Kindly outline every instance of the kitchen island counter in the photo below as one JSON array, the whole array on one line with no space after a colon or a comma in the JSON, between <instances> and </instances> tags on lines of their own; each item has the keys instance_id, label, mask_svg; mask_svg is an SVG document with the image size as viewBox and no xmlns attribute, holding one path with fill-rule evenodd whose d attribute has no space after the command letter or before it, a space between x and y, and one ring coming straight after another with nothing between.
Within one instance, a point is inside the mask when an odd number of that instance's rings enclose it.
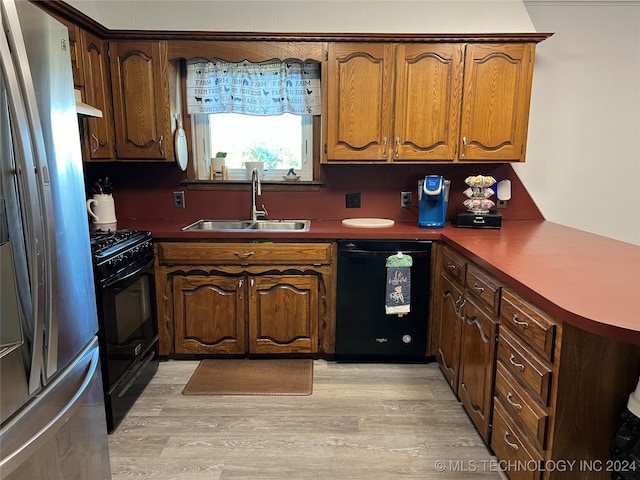
<instances>
[{"instance_id":1,"label":"kitchen island counter","mask_svg":"<svg viewBox=\"0 0 640 480\"><path fill-rule=\"evenodd\" d=\"M483 230L459 228L449 225L439 229L424 229L411 222L396 222L394 226L385 228L355 228L343 226L341 221L312 220L310 230L306 232L184 232L181 227L191 222L164 220L133 220L119 219L117 228L132 228L151 231L155 240L234 240L241 241L255 239L308 241L346 239L413 239L443 241L469 257L505 283L560 320L594 334L633 344L640 345L640 247L551 222L536 220L520 220L504 221L500 230Z\"/></svg>"}]
</instances>

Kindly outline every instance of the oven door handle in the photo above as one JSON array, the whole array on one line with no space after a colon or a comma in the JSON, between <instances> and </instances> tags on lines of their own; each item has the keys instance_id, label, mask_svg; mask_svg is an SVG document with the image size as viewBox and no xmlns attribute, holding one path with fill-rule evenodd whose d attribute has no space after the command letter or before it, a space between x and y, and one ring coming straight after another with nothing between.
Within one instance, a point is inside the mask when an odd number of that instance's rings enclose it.
<instances>
[{"instance_id":1,"label":"oven door handle","mask_svg":"<svg viewBox=\"0 0 640 480\"><path fill-rule=\"evenodd\" d=\"M102 287L107 288L123 281L125 281L146 270L152 266L154 262L154 258L151 258L147 263L140 267L130 272L123 276L116 276L115 278L111 278L109 282L104 284Z\"/></svg>"}]
</instances>

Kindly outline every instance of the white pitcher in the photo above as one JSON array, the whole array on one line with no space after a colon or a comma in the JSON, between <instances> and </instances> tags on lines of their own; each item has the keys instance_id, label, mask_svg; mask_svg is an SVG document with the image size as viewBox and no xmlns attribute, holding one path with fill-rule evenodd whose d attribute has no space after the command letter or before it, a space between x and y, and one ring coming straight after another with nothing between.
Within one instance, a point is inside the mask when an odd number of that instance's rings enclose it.
<instances>
[{"instance_id":1,"label":"white pitcher","mask_svg":"<svg viewBox=\"0 0 640 480\"><path fill-rule=\"evenodd\" d=\"M107 229L115 228L116 220L114 199L111 194L94 194L92 198L87 201L87 209L90 216L95 227Z\"/></svg>"}]
</instances>

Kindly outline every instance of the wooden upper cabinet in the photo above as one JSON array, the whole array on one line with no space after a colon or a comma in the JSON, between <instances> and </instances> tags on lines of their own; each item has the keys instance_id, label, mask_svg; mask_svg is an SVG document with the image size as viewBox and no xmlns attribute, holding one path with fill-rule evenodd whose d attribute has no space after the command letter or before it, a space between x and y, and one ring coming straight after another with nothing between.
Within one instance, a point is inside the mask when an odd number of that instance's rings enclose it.
<instances>
[{"instance_id":1,"label":"wooden upper cabinet","mask_svg":"<svg viewBox=\"0 0 640 480\"><path fill-rule=\"evenodd\" d=\"M532 42L522 44L468 44L466 48L464 74L464 88L460 137L461 146L460 161L509 161L516 162L525 160L530 98L535 46Z\"/></svg>"},{"instance_id":2,"label":"wooden upper cabinet","mask_svg":"<svg viewBox=\"0 0 640 480\"><path fill-rule=\"evenodd\" d=\"M110 58L117 154L119 159L162 160L172 161L174 158L170 111L168 69L166 41L110 41Z\"/></svg>"},{"instance_id":3,"label":"wooden upper cabinet","mask_svg":"<svg viewBox=\"0 0 640 480\"><path fill-rule=\"evenodd\" d=\"M326 141L323 162L399 162L519 162L525 159L528 122L535 43L476 44L472 43L361 43L329 44L327 59L327 107L323 124Z\"/></svg>"},{"instance_id":4,"label":"wooden upper cabinet","mask_svg":"<svg viewBox=\"0 0 640 480\"><path fill-rule=\"evenodd\" d=\"M390 44L331 44L328 48L328 59L327 72L328 76L326 133L326 155L329 160L368 161L386 162L389 158L393 98L392 91L393 85L392 66L394 46Z\"/></svg>"},{"instance_id":5,"label":"wooden upper cabinet","mask_svg":"<svg viewBox=\"0 0 640 480\"><path fill-rule=\"evenodd\" d=\"M396 56L395 119L393 145L393 161L426 161L454 161L457 155L460 117L459 113L462 90L464 48L462 44L399 44L397 48Z\"/></svg>"},{"instance_id":6,"label":"wooden upper cabinet","mask_svg":"<svg viewBox=\"0 0 640 480\"><path fill-rule=\"evenodd\" d=\"M85 102L101 110L103 115L101 118L95 117L88 117L84 119L85 128L84 141L84 159L97 161L112 160L116 158L112 98L108 54L108 46L107 42L83 30L82 35L82 51L85 81L84 98Z\"/></svg>"},{"instance_id":7,"label":"wooden upper cabinet","mask_svg":"<svg viewBox=\"0 0 640 480\"><path fill-rule=\"evenodd\" d=\"M82 56L81 37L81 31L78 26L65 19L56 16L56 19L66 26L68 30L69 42L69 48L71 60L72 74L75 88L81 89L84 85L84 76Z\"/></svg>"}]
</instances>

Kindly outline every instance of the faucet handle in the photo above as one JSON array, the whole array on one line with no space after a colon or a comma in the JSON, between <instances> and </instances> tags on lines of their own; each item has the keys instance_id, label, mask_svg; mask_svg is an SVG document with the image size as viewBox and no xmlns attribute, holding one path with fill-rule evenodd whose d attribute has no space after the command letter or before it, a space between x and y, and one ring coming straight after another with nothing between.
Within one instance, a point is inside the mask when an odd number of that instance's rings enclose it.
<instances>
[{"instance_id":1,"label":"faucet handle","mask_svg":"<svg viewBox=\"0 0 640 480\"><path fill-rule=\"evenodd\" d=\"M261 205L262 209L261 216L266 217L268 216L268 212L264 204Z\"/></svg>"}]
</instances>

